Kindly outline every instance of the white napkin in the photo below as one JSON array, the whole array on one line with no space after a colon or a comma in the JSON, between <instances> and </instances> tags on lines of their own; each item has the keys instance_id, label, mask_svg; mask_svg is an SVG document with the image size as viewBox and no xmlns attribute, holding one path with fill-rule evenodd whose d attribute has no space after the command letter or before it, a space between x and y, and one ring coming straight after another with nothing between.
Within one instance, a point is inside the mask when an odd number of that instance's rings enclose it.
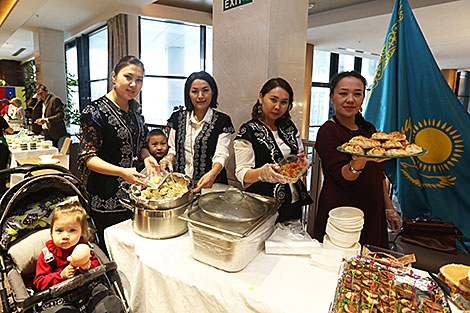
<instances>
[{"instance_id":1,"label":"white napkin","mask_svg":"<svg viewBox=\"0 0 470 313\"><path fill-rule=\"evenodd\" d=\"M319 248L312 253L310 257L311 264L320 268L336 273L338 272L344 255L343 251L331 249Z\"/></svg>"},{"instance_id":2,"label":"white napkin","mask_svg":"<svg viewBox=\"0 0 470 313\"><path fill-rule=\"evenodd\" d=\"M320 243L316 239L312 239L308 233L303 230L300 220L292 221L284 223L278 223L273 233L265 242L265 253L268 254L297 255L308 255L312 254L314 250L321 247Z\"/></svg>"}]
</instances>

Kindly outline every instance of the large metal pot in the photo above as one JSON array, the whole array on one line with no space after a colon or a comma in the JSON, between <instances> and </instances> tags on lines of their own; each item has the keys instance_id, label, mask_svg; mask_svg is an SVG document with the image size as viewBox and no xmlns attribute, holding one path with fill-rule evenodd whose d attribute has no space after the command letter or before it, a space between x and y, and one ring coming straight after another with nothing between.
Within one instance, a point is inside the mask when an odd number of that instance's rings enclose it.
<instances>
[{"instance_id":1,"label":"large metal pot","mask_svg":"<svg viewBox=\"0 0 470 313\"><path fill-rule=\"evenodd\" d=\"M158 200L154 199L146 199L140 196L141 191L144 187L137 185L131 185L129 192L130 198L132 200L136 203L144 207L151 209L169 209L177 207L192 202L194 194L190 189L192 185L192 179L188 176L184 174L177 173L172 174L178 179L183 179L187 182L188 186L188 191L181 196L169 199Z\"/></svg>"},{"instance_id":2,"label":"large metal pot","mask_svg":"<svg viewBox=\"0 0 470 313\"><path fill-rule=\"evenodd\" d=\"M174 198L162 200L148 200L140 197L141 186L132 185L129 191L130 200L125 199L121 199L121 204L125 207L134 212L133 223L133 229L139 235L147 238L156 239L164 239L179 236L187 231L187 222L178 218L178 217L184 214L186 210L191 208L193 198L193 194L190 190L181 196ZM190 187L191 179L187 176L183 174L179 174L175 173L174 175L183 178L188 181Z\"/></svg>"}]
</instances>

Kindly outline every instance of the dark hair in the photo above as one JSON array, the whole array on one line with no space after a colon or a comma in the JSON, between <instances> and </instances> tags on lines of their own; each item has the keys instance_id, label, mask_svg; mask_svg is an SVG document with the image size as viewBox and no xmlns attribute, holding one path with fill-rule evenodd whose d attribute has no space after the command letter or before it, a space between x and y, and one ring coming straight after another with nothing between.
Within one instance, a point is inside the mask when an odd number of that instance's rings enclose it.
<instances>
[{"instance_id":1,"label":"dark hair","mask_svg":"<svg viewBox=\"0 0 470 313\"><path fill-rule=\"evenodd\" d=\"M194 110L194 106L190 98L190 92L191 86L194 80L198 79L206 81L209 85L212 91L212 96L211 101L209 107L216 108L217 106L218 89L215 81L213 77L208 73L204 71L198 72L193 72L187 79L185 83L184 92L184 96L185 106L188 111Z\"/></svg>"},{"instance_id":2,"label":"dark hair","mask_svg":"<svg viewBox=\"0 0 470 313\"><path fill-rule=\"evenodd\" d=\"M329 84L330 90L330 97L334 92L334 88L335 90L336 86L341 79L348 77L353 77L359 79L363 84L363 95L365 95L365 90L367 86L367 81L359 72L355 71L348 71L344 72L341 72L334 75ZM360 112L358 112L355 117L355 122L359 127L359 128L364 130L368 133L372 132L373 130L370 123L367 122L364 118Z\"/></svg>"},{"instance_id":3,"label":"dark hair","mask_svg":"<svg viewBox=\"0 0 470 313\"><path fill-rule=\"evenodd\" d=\"M39 84L37 85L35 90L37 91L38 90L48 90L47 86L46 86L43 84Z\"/></svg>"},{"instance_id":4,"label":"dark hair","mask_svg":"<svg viewBox=\"0 0 470 313\"><path fill-rule=\"evenodd\" d=\"M329 84L330 90L330 95L332 95L333 94L337 84L341 79L348 77L353 77L358 79L362 81L364 88L363 87L363 92L365 95L365 90L367 86L367 82L366 80L359 72L355 71L344 71L346 72L341 72L334 75Z\"/></svg>"},{"instance_id":5,"label":"dark hair","mask_svg":"<svg viewBox=\"0 0 470 313\"><path fill-rule=\"evenodd\" d=\"M145 72L144 66L142 62L137 58L135 56L129 55L120 59L116 65L115 66L113 72L114 70L115 75L117 75L121 69L122 69L127 66L132 64L133 65L139 66L141 67L143 72Z\"/></svg>"},{"instance_id":6,"label":"dark hair","mask_svg":"<svg viewBox=\"0 0 470 313\"><path fill-rule=\"evenodd\" d=\"M283 126L291 119L289 112L293 106L293 91L290 85L285 79L279 77L277 78L273 78L267 81L263 86L260 91L261 96L263 97L274 88L278 87L282 88L288 92L289 96L289 102L288 109L285 114L276 120L275 123L276 126ZM252 109L252 119L258 119L262 117L261 107L261 103L259 103L259 97Z\"/></svg>"},{"instance_id":7,"label":"dark hair","mask_svg":"<svg viewBox=\"0 0 470 313\"><path fill-rule=\"evenodd\" d=\"M167 139L168 139L165 133L162 129L158 128L154 128L156 129L153 129L148 133L147 138L147 142L149 141L152 136L159 136L159 135L163 136Z\"/></svg>"}]
</instances>

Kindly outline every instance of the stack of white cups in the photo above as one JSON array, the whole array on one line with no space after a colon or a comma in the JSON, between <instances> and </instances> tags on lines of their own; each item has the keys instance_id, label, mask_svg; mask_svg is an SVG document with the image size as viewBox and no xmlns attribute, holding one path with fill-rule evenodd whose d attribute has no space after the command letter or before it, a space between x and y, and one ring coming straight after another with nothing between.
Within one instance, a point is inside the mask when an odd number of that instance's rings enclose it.
<instances>
[{"instance_id":1,"label":"stack of white cups","mask_svg":"<svg viewBox=\"0 0 470 313\"><path fill-rule=\"evenodd\" d=\"M326 234L323 239L323 247L327 249L332 249L341 250L344 252L344 256L352 256L357 255L360 251L360 246L359 241L364 222L364 213L360 209L352 207L348 207L339 207L334 209L329 212L329 216L326 228Z\"/></svg>"}]
</instances>

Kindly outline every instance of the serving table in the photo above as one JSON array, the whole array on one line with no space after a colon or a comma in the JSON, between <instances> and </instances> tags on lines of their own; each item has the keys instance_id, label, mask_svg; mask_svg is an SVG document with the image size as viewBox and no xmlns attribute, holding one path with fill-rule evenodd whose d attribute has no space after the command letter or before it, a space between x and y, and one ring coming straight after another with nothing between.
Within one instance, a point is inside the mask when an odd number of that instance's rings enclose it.
<instances>
[{"instance_id":1,"label":"serving table","mask_svg":"<svg viewBox=\"0 0 470 313\"><path fill-rule=\"evenodd\" d=\"M51 148L43 149L44 148L33 150L21 150L17 149L11 150L11 156L10 167L16 167L17 165L17 160L25 159L38 158L39 156L46 155L56 155L60 152L59 151L56 147L49 147Z\"/></svg>"},{"instance_id":2,"label":"serving table","mask_svg":"<svg viewBox=\"0 0 470 313\"><path fill-rule=\"evenodd\" d=\"M52 156L53 159L57 159L60 161L55 165L59 165L69 170L69 155L64 155L58 154ZM31 164L36 165L40 164L40 157L34 157L32 158L20 159L16 159L16 165L20 166L26 164ZM20 174L16 173L10 175L10 187L13 186L19 182L24 179L24 174ZM45 169L43 170L39 170L32 173L33 176L44 174L56 173L57 171L49 169ZM53 148L56 149L58 148Z\"/></svg>"},{"instance_id":3,"label":"serving table","mask_svg":"<svg viewBox=\"0 0 470 313\"><path fill-rule=\"evenodd\" d=\"M135 234L132 228L132 222L128 220L106 229L104 233L106 243L111 259L117 263L130 304L132 312L270 312L327 312L334 295L337 282L337 273L327 271L311 265L308 257L268 255L262 252L242 271L235 273L228 273L197 261L190 256L190 237L187 233L175 238L163 240L146 239Z\"/></svg>"}]
</instances>

